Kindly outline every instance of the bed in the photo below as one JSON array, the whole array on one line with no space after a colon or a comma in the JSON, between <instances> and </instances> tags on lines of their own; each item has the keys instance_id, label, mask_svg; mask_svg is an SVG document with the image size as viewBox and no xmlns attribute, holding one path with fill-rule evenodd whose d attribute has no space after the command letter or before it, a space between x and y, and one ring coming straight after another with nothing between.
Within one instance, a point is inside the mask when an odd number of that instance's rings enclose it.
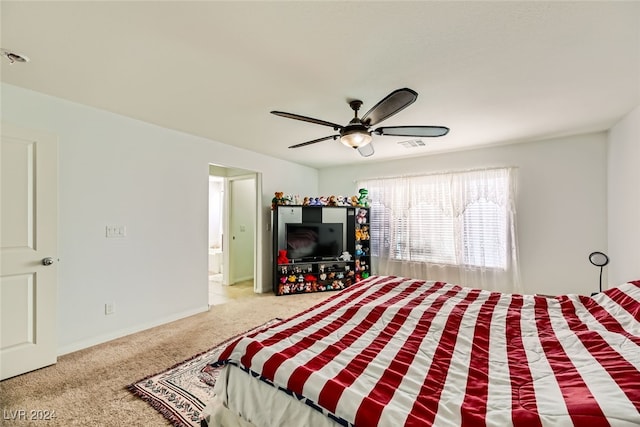
<instances>
[{"instance_id":1,"label":"bed","mask_svg":"<svg viewBox=\"0 0 640 427\"><path fill-rule=\"evenodd\" d=\"M311 308L262 331L229 344L214 365L223 367L214 389L216 396L207 406L205 424L212 426L439 426L640 426L640 281L626 283L590 297L578 295L546 296L504 294L443 283L390 276L373 276L350 287Z\"/></svg>"}]
</instances>

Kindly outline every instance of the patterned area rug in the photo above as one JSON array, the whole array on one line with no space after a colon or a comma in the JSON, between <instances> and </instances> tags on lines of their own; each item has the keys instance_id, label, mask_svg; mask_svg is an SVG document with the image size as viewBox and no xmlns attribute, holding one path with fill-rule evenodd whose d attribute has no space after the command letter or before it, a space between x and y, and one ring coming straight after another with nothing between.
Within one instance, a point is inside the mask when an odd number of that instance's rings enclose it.
<instances>
[{"instance_id":1,"label":"patterned area rug","mask_svg":"<svg viewBox=\"0 0 640 427\"><path fill-rule=\"evenodd\" d=\"M212 368L208 365L216 360L218 356L228 343L241 336L246 335L277 323L281 319L273 319L248 331L230 338L210 349L172 367L164 371L147 377L126 387L134 394L144 400L157 410L175 426L180 427L199 427L202 411L213 394L213 386L218 376L220 368Z\"/></svg>"}]
</instances>

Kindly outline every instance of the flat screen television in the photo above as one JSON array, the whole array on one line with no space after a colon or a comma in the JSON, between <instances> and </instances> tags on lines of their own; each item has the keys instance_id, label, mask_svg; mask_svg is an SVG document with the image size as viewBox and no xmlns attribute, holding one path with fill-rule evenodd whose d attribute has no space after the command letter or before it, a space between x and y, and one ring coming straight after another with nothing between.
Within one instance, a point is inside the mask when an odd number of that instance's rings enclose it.
<instances>
[{"instance_id":1,"label":"flat screen television","mask_svg":"<svg viewBox=\"0 0 640 427\"><path fill-rule=\"evenodd\" d=\"M343 223L287 223L286 228L287 256L291 259L316 259L331 258L339 256L343 250Z\"/></svg>"}]
</instances>

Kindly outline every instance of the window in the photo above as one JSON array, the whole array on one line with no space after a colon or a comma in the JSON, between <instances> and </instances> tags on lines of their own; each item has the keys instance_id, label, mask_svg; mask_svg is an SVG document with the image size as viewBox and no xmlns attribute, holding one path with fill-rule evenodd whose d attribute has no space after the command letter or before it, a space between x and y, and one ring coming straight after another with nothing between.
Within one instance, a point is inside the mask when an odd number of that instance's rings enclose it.
<instances>
[{"instance_id":1,"label":"window","mask_svg":"<svg viewBox=\"0 0 640 427\"><path fill-rule=\"evenodd\" d=\"M516 263L514 181L512 168L492 169L362 181L357 184L367 189L371 200L371 255L383 263L379 264L384 270L386 262L439 265L449 268L509 272L510 277L517 277ZM398 274L394 269L393 273L381 271L377 274ZM415 269L409 277L415 277Z\"/></svg>"}]
</instances>

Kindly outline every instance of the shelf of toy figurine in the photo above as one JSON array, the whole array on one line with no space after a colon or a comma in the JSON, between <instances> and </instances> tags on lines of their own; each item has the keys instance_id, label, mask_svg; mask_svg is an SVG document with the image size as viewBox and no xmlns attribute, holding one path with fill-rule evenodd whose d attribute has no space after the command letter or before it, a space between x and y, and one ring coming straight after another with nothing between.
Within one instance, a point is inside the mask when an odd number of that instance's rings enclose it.
<instances>
[{"instance_id":1,"label":"shelf of toy figurine","mask_svg":"<svg viewBox=\"0 0 640 427\"><path fill-rule=\"evenodd\" d=\"M370 245L369 240L357 240L355 243L355 248L354 257L356 258L364 256L369 256L370 254Z\"/></svg>"},{"instance_id":2,"label":"shelf of toy figurine","mask_svg":"<svg viewBox=\"0 0 640 427\"><path fill-rule=\"evenodd\" d=\"M361 241L366 241L370 240L369 229L369 228L365 226L360 226L362 227L356 227L355 230L355 238L356 242Z\"/></svg>"},{"instance_id":3,"label":"shelf of toy figurine","mask_svg":"<svg viewBox=\"0 0 640 427\"><path fill-rule=\"evenodd\" d=\"M354 277L346 277L342 279L326 280L295 282L290 282L280 283L278 286L278 291L275 295L286 295L317 292L336 291L344 289L352 284L354 280Z\"/></svg>"},{"instance_id":4,"label":"shelf of toy figurine","mask_svg":"<svg viewBox=\"0 0 640 427\"><path fill-rule=\"evenodd\" d=\"M296 272L282 273L278 275L278 282L283 283L287 282L292 283L297 283L327 281L341 280L346 279L353 278L355 274L354 269L348 268L341 270L327 270L320 272Z\"/></svg>"},{"instance_id":5,"label":"shelf of toy figurine","mask_svg":"<svg viewBox=\"0 0 640 427\"><path fill-rule=\"evenodd\" d=\"M288 258L289 263L281 264L280 263L277 265L289 265L310 264L319 264L336 262L337 263L351 262L351 259L343 259L339 256L333 256L333 257L299 258Z\"/></svg>"},{"instance_id":6,"label":"shelf of toy figurine","mask_svg":"<svg viewBox=\"0 0 640 427\"><path fill-rule=\"evenodd\" d=\"M313 268L318 266L318 270L329 269L339 270L340 269L344 269L345 266L349 265L353 265L354 259L348 261L338 260L310 261L301 262L282 264L277 264L278 271L282 271L282 267L298 270L302 272L310 272L315 269Z\"/></svg>"},{"instance_id":7,"label":"shelf of toy figurine","mask_svg":"<svg viewBox=\"0 0 640 427\"><path fill-rule=\"evenodd\" d=\"M316 207L323 208L330 207L347 208L366 209L370 209L370 207L360 206L361 205L341 204L334 205L330 204L279 204L275 206L296 207Z\"/></svg>"},{"instance_id":8,"label":"shelf of toy figurine","mask_svg":"<svg viewBox=\"0 0 640 427\"><path fill-rule=\"evenodd\" d=\"M326 280L328 275L329 280L336 278L340 279L352 276L356 261L347 261L335 262L331 264L323 263L286 264L278 265L277 275L279 283L284 281L283 277L291 282L298 281L298 282L309 281Z\"/></svg>"},{"instance_id":9,"label":"shelf of toy figurine","mask_svg":"<svg viewBox=\"0 0 640 427\"><path fill-rule=\"evenodd\" d=\"M278 265L276 275L277 283L282 284L286 282L293 283L340 279L351 277L355 274L356 260L352 261L347 261L335 262L331 264L323 263L287 264Z\"/></svg>"},{"instance_id":10,"label":"shelf of toy figurine","mask_svg":"<svg viewBox=\"0 0 640 427\"><path fill-rule=\"evenodd\" d=\"M371 266L370 263L370 258L367 254L362 256L357 256L355 260L354 267L354 271L357 278L359 278L366 273L368 278L370 271ZM361 278L366 278L365 276Z\"/></svg>"}]
</instances>

